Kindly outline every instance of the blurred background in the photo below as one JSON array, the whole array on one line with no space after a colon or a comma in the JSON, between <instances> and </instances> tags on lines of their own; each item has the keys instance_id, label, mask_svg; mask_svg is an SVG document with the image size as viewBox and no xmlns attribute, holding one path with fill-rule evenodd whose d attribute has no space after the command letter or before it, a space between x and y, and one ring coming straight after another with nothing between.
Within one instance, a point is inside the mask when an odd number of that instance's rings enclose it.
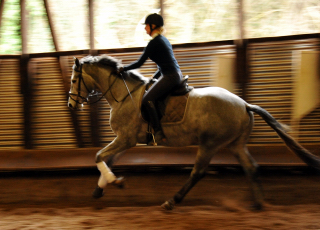
<instances>
[{"instance_id":1,"label":"blurred background","mask_svg":"<svg viewBox=\"0 0 320 230\"><path fill-rule=\"evenodd\" d=\"M320 4L319 0L201 0L119 0L115 1L107 0L93 0L94 49L101 49L137 47L145 46L149 39L144 30L143 22L145 16L151 13L161 13L165 19L166 35L173 44L203 42L223 40L230 40L247 38L268 37L299 34L316 33L320 32ZM90 49L90 44L89 8L87 0L46 0L51 15L59 46L59 51ZM27 53L38 53L55 51L45 7L43 0L26 0L25 5L26 12L27 48ZM0 54L21 54L21 31L20 0L0 0L4 3L0 31Z\"/></svg>"}]
</instances>

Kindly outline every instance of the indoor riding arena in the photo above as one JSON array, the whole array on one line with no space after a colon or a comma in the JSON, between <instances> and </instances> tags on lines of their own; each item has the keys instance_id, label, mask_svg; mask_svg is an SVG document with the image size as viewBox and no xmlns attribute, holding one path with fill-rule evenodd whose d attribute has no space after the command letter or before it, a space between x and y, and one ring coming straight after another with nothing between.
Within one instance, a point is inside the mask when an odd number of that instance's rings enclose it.
<instances>
[{"instance_id":1,"label":"indoor riding arena","mask_svg":"<svg viewBox=\"0 0 320 230\"><path fill-rule=\"evenodd\" d=\"M100 176L95 160L98 151L112 142L116 136L109 123L111 108L101 92L92 96L82 110L72 110L68 108L68 102L74 58L80 59L89 55L95 56L106 55L119 59L125 65L137 60L150 39L145 36L143 21L145 16L151 13L160 13L165 20L166 36L172 43L174 54L184 75L189 75L188 84L196 89L207 87L222 87L235 94L250 104L257 105L268 111L276 120L290 129L287 133L318 159L320 154L320 5L318 0L282 0L276 4L271 0L256 1L250 0L143 0L139 1L125 0L110 1L106 0L0 0L0 226L0 230L67 229L99 229L126 230L130 229L225 230L277 229L282 230L320 229L320 176L319 169L307 165L302 157L290 151L286 144L270 126L258 115L254 115L254 126L247 145L250 153L259 166L258 179L261 183L265 206L260 210L254 210L251 184L237 159L229 149L222 149L212 158L205 176L190 191L181 203L175 205L172 210L167 210L161 205L173 197L188 180L194 165L198 149L196 145L181 147L151 146L141 143L113 158L105 159L116 176L125 178L124 186L119 187L109 184L104 190L104 196L98 199L92 197ZM150 79L158 68L152 61L148 60L138 71Z\"/></svg>"}]
</instances>

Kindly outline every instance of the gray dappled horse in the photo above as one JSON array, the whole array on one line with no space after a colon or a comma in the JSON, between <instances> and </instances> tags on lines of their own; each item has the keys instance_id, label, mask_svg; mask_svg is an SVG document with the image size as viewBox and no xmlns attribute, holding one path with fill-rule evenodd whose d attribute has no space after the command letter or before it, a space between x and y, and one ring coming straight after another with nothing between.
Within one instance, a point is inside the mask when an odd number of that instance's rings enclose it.
<instances>
[{"instance_id":1,"label":"gray dappled horse","mask_svg":"<svg viewBox=\"0 0 320 230\"><path fill-rule=\"evenodd\" d=\"M320 159L306 150L289 135L281 124L276 121L268 112L258 106L249 104L237 96L224 89L217 87L193 89L190 93L183 123L174 124L163 127L163 131L167 138L166 145L174 147L195 145L199 146L194 167L189 178L180 191L175 194L173 198L165 202L162 207L169 210L173 209L174 205L180 202L195 184L203 177L212 157L222 148L229 148L238 159L251 183L255 208L260 209L263 204L263 198L261 188L257 178L257 164L251 156L246 146L254 123L253 112L259 114L277 133L291 150L310 166L320 169ZM148 124L141 118L140 107L141 99L148 79L134 71L130 71L122 76L117 76L116 71L121 64L117 59L104 55L102 56L89 56L79 60L75 59L71 81L71 89L68 104L69 108L78 109L95 92L100 91L111 107L110 125L116 136L112 142L98 152L96 156L97 166L101 173L97 187L93 194L97 198L102 196L107 183L122 185L123 180L115 176L103 160L135 146L139 143L146 143L147 139L146 134Z\"/></svg>"}]
</instances>

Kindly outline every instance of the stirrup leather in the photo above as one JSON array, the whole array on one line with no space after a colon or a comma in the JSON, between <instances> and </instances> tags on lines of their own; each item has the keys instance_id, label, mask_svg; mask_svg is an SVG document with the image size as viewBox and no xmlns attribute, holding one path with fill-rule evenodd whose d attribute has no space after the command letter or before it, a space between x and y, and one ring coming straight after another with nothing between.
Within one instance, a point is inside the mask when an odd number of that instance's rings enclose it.
<instances>
[{"instance_id":1,"label":"stirrup leather","mask_svg":"<svg viewBox=\"0 0 320 230\"><path fill-rule=\"evenodd\" d=\"M156 141L155 142L155 137L153 132L149 131L147 131L147 134L150 134L152 137L152 142L151 140L148 144L147 142L147 145L157 146L158 145Z\"/></svg>"}]
</instances>

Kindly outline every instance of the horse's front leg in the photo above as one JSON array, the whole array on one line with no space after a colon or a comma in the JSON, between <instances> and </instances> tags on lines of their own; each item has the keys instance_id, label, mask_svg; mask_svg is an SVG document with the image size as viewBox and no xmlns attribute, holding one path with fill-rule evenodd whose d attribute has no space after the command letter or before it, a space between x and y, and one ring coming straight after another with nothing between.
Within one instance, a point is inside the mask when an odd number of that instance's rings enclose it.
<instances>
[{"instance_id":1,"label":"horse's front leg","mask_svg":"<svg viewBox=\"0 0 320 230\"><path fill-rule=\"evenodd\" d=\"M115 185L119 187L123 187L124 179L123 177L117 178L113 173L111 170L104 161L104 160L107 156L111 156L121 152L133 146L128 144L128 142L124 141L117 137L116 139L104 148L99 151L96 156L96 161L97 167L101 173L100 177L98 181L98 185L94 191L93 193L93 197L95 198L99 198L103 196L103 189L106 187L108 183L111 184Z\"/></svg>"}]
</instances>

